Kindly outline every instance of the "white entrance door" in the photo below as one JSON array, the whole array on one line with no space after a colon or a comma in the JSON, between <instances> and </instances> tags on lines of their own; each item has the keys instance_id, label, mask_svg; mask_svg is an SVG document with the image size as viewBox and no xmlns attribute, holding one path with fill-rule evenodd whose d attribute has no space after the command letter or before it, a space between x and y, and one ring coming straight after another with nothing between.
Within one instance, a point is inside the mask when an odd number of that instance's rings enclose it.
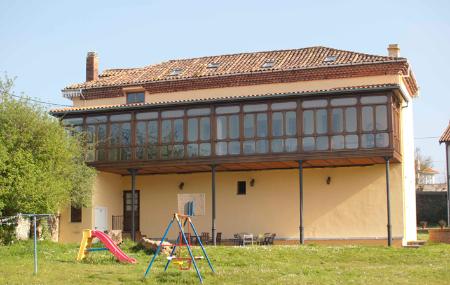
<instances>
[{"instance_id":1,"label":"white entrance door","mask_svg":"<svg viewBox=\"0 0 450 285\"><path fill-rule=\"evenodd\" d=\"M96 230L105 231L108 229L107 214L107 208L105 207L95 207L94 212L95 225L94 225Z\"/></svg>"}]
</instances>

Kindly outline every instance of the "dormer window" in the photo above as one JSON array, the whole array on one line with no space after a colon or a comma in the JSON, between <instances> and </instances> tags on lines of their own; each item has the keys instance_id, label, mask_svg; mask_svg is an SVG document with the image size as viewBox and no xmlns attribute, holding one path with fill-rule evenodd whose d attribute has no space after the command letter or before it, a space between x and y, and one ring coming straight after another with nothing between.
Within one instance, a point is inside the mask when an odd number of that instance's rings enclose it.
<instances>
[{"instance_id":1,"label":"dormer window","mask_svg":"<svg viewBox=\"0 0 450 285\"><path fill-rule=\"evenodd\" d=\"M174 68L169 75L170 76L177 76L181 74L182 73L182 69L180 68Z\"/></svg>"},{"instance_id":2,"label":"dormer window","mask_svg":"<svg viewBox=\"0 0 450 285\"><path fill-rule=\"evenodd\" d=\"M126 102L127 104L144 103L145 101L145 96L144 92L131 92L126 94L127 99Z\"/></svg>"},{"instance_id":3,"label":"dormer window","mask_svg":"<svg viewBox=\"0 0 450 285\"><path fill-rule=\"evenodd\" d=\"M324 60L325 63L330 63L336 61L337 57L338 56L327 56Z\"/></svg>"},{"instance_id":4,"label":"dormer window","mask_svg":"<svg viewBox=\"0 0 450 285\"><path fill-rule=\"evenodd\" d=\"M274 65L275 61L273 60L267 60L262 64L261 68L272 68Z\"/></svg>"},{"instance_id":5,"label":"dormer window","mask_svg":"<svg viewBox=\"0 0 450 285\"><path fill-rule=\"evenodd\" d=\"M212 62L208 64L207 67L209 69L217 69L220 65L220 63Z\"/></svg>"}]
</instances>

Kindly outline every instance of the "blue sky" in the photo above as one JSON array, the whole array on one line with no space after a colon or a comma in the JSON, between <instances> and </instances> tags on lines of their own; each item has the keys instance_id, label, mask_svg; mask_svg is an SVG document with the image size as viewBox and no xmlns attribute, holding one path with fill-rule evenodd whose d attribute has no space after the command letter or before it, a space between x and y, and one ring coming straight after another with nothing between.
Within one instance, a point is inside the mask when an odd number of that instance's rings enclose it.
<instances>
[{"instance_id":1,"label":"blue sky","mask_svg":"<svg viewBox=\"0 0 450 285\"><path fill-rule=\"evenodd\" d=\"M389 43L399 43L402 56L407 57L410 61L421 89L419 98L415 100L414 112L416 145L421 148L424 154L432 156L436 168L441 171L440 179L444 179L445 165L444 148L438 144L437 139L420 139L440 136L450 120L450 94L448 90L450 59L450 1L281 1L94 1L0 1L0 73L7 72L9 76L17 76L16 91L41 100L62 104L71 104L60 96L60 91L66 84L83 81L85 76L85 58L87 51L97 51L100 57L100 69L143 66L169 59L254 51L297 48L319 45L381 55L387 54L386 48Z\"/></svg>"}]
</instances>

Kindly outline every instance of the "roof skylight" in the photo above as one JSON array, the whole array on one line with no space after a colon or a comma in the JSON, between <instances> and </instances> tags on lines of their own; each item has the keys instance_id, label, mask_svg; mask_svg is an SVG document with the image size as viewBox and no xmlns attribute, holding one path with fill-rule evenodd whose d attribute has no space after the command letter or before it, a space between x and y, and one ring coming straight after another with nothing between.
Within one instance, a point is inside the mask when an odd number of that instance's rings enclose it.
<instances>
[{"instance_id":1,"label":"roof skylight","mask_svg":"<svg viewBox=\"0 0 450 285\"><path fill-rule=\"evenodd\" d=\"M221 64L216 62L212 62L208 64L207 67L209 69L217 69L220 65Z\"/></svg>"},{"instance_id":2,"label":"roof skylight","mask_svg":"<svg viewBox=\"0 0 450 285\"><path fill-rule=\"evenodd\" d=\"M261 68L272 68L274 66L275 62L274 60L266 60L261 66Z\"/></svg>"},{"instance_id":3,"label":"roof skylight","mask_svg":"<svg viewBox=\"0 0 450 285\"><path fill-rule=\"evenodd\" d=\"M180 68L174 68L169 75L170 76L177 76L181 74L182 73L182 69Z\"/></svg>"},{"instance_id":4,"label":"roof skylight","mask_svg":"<svg viewBox=\"0 0 450 285\"><path fill-rule=\"evenodd\" d=\"M324 60L325 63L330 63L336 61L337 57L338 56L334 56L334 55L332 56L327 56Z\"/></svg>"}]
</instances>

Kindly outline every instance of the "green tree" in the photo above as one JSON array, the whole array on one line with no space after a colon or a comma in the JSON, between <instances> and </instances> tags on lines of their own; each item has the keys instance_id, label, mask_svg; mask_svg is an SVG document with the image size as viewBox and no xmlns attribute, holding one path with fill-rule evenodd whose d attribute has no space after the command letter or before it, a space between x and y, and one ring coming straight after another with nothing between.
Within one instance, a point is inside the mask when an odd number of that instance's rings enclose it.
<instances>
[{"instance_id":1,"label":"green tree","mask_svg":"<svg viewBox=\"0 0 450 285\"><path fill-rule=\"evenodd\" d=\"M72 204L76 206L88 206L90 202L95 170L85 165L83 135L73 136L69 135L56 118L51 117L45 109L26 99L17 99L12 91L14 80L5 76L0 82L0 215L13 215L17 213L57 213L61 208Z\"/></svg>"}]
</instances>

